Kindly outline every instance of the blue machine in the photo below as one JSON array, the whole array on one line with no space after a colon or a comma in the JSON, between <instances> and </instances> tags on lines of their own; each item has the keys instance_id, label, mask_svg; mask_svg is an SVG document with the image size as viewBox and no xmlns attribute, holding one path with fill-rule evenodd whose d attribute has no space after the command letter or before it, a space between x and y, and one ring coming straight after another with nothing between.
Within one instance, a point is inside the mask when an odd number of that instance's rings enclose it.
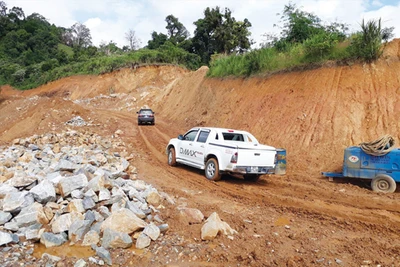
<instances>
[{"instance_id":1,"label":"blue machine","mask_svg":"<svg viewBox=\"0 0 400 267\"><path fill-rule=\"evenodd\" d=\"M396 190L396 182L400 182L400 149L394 149L385 155L379 156L374 156L366 153L359 147L353 146L345 149L344 154L343 173L326 172L322 172L322 175L329 177L342 177L368 179L371 180L371 184L372 190L378 192L391 193Z\"/></svg>"}]
</instances>

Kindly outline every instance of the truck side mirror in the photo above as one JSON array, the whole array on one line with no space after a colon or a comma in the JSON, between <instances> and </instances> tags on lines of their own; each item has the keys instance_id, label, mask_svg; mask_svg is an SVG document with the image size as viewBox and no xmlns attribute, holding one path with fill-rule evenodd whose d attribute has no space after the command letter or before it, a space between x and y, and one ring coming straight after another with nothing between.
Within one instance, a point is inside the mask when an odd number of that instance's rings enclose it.
<instances>
[{"instance_id":1,"label":"truck side mirror","mask_svg":"<svg viewBox=\"0 0 400 267\"><path fill-rule=\"evenodd\" d=\"M178 139L180 140L184 140L184 139L183 135L178 135Z\"/></svg>"}]
</instances>

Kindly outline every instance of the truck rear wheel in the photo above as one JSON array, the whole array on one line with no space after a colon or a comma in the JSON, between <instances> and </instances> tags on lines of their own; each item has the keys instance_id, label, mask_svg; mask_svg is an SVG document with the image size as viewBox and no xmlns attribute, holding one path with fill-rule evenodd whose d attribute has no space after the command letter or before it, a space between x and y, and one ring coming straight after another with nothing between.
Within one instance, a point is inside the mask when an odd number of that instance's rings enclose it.
<instances>
[{"instance_id":1,"label":"truck rear wheel","mask_svg":"<svg viewBox=\"0 0 400 267\"><path fill-rule=\"evenodd\" d=\"M388 175L382 174L378 174L371 182L371 187L374 192L388 193L392 193L395 192L396 188L396 183L393 178Z\"/></svg>"},{"instance_id":2,"label":"truck rear wheel","mask_svg":"<svg viewBox=\"0 0 400 267\"><path fill-rule=\"evenodd\" d=\"M205 175L208 180L217 181L221 179L221 175L219 172L219 166L218 162L215 158L211 158L207 160L205 168Z\"/></svg>"},{"instance_id":3,"label":"truck rear wheel","mask_svg":"<svg viewBox=\"0 0 400 267\"><path fill-rule=\"evenodd\" d=\"M168 164L171 166L176 166L176 158L175 149L172 147L168 149Z\"/></svg>"}]
</instances>

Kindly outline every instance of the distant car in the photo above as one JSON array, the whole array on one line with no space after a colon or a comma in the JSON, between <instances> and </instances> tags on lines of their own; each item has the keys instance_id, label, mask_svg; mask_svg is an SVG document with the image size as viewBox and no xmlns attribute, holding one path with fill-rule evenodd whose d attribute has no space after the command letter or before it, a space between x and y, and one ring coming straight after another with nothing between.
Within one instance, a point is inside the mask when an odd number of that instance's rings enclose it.
<instances>
[{"instance_id":1,"label":"distant car","mask_svg":"<svg viewBox=\"0 0 400 267\"><path fill-rule=\"evenodd\" d=\"M137 112L138 116L138 125L145 124L149 124L154 125L155 123L155 112L152 111L152 109L145 108L147 109L141 109Z\"/></svg>"}]
</instances>

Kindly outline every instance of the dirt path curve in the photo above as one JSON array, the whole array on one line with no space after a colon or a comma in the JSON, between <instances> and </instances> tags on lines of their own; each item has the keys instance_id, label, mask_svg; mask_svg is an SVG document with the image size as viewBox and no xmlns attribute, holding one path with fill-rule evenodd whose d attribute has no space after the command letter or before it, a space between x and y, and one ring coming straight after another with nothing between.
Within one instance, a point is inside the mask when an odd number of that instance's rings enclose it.
<instances>
[{"instance_id":1,"label":"dirt path curve","mask_svg":"<svg viewBox=\"0 0 400 267\"><path fill-rule=\"evenodd\" d=\"M137 126L136 119L130 114L119 112L111 113L122 120L128 129L132 129L132 133L127 140L136 150L145 152L145 157L137 161L142 176L154 183L166 189L174 189L178 183L179 187L202 191L202 196L197 201L208 203L227 203L225 209L229 207L231 202L245 206L263 205L292 208L301 211L335 218L340 220L353 221L360 223L370 223L379 226L385 226L400 230L400 208L397 195L378 195L368 190L352 186L332 183L321 177L310 177L293 174L285 176L266 176L256 183L246 181L236 178L228 177L216 183L206 180L202 171L187 167L181 166L174 168L167 165L166 160L165 147L171 137L177 136L179 130L159 117L155 126ZM347 189L337 189L343 186Z\"/></svg>"},{"instance_id":2,"label":"dirt path curve","mask_svg":"<svg viewBox=\"0 0 400 267\"><path fill-rule=\"evenodd\" d=\"M116 123L125 127L124 141L134 152L133 164L138 168L139 178L153 184L176 199L184 199L187 206L199 209L207 216L216 210L234 229L241 229L241 238L231 244L232 257L253 252L264 259L266 246L265 240L253 240L255 235L275 238L272 234L270 227L274 227L290 224L292 233L303 246L318 247L318 251L324 252L333 250L349 256L352 264L359 264L362 260L369 259L372 252L377 250L385 254L391 244L396 252L400 246L397 236L400 231L400 198L398 193L389 195L372 193L369 189L343 180L335 183L319 176L307 176L307 170L297 173L290 171L286 176L265 176L256 183L228 176L217 182L211 182L205 179L203 171L184 166L168 167L165 149L169 139L185 131L164 118L157 117L156 126L138 126L135 118L129 113L98 109L97 114L114 118ZM278 247L282 254L273 256L285 262L293 254L292 247L283 241ZM178 223L170 225L172 229L190 239L197 235ZM384 254L379 257L381 263L383 258L389 263L394 261ZM251 228L243 224L248 220L256 222ZM250 244L244 250L242 242L252 239ZM308 235L317 235L316 240L310 241ZM351 249L361 242L359 249L355 250Z\"/></svg>"}]
</instances>

